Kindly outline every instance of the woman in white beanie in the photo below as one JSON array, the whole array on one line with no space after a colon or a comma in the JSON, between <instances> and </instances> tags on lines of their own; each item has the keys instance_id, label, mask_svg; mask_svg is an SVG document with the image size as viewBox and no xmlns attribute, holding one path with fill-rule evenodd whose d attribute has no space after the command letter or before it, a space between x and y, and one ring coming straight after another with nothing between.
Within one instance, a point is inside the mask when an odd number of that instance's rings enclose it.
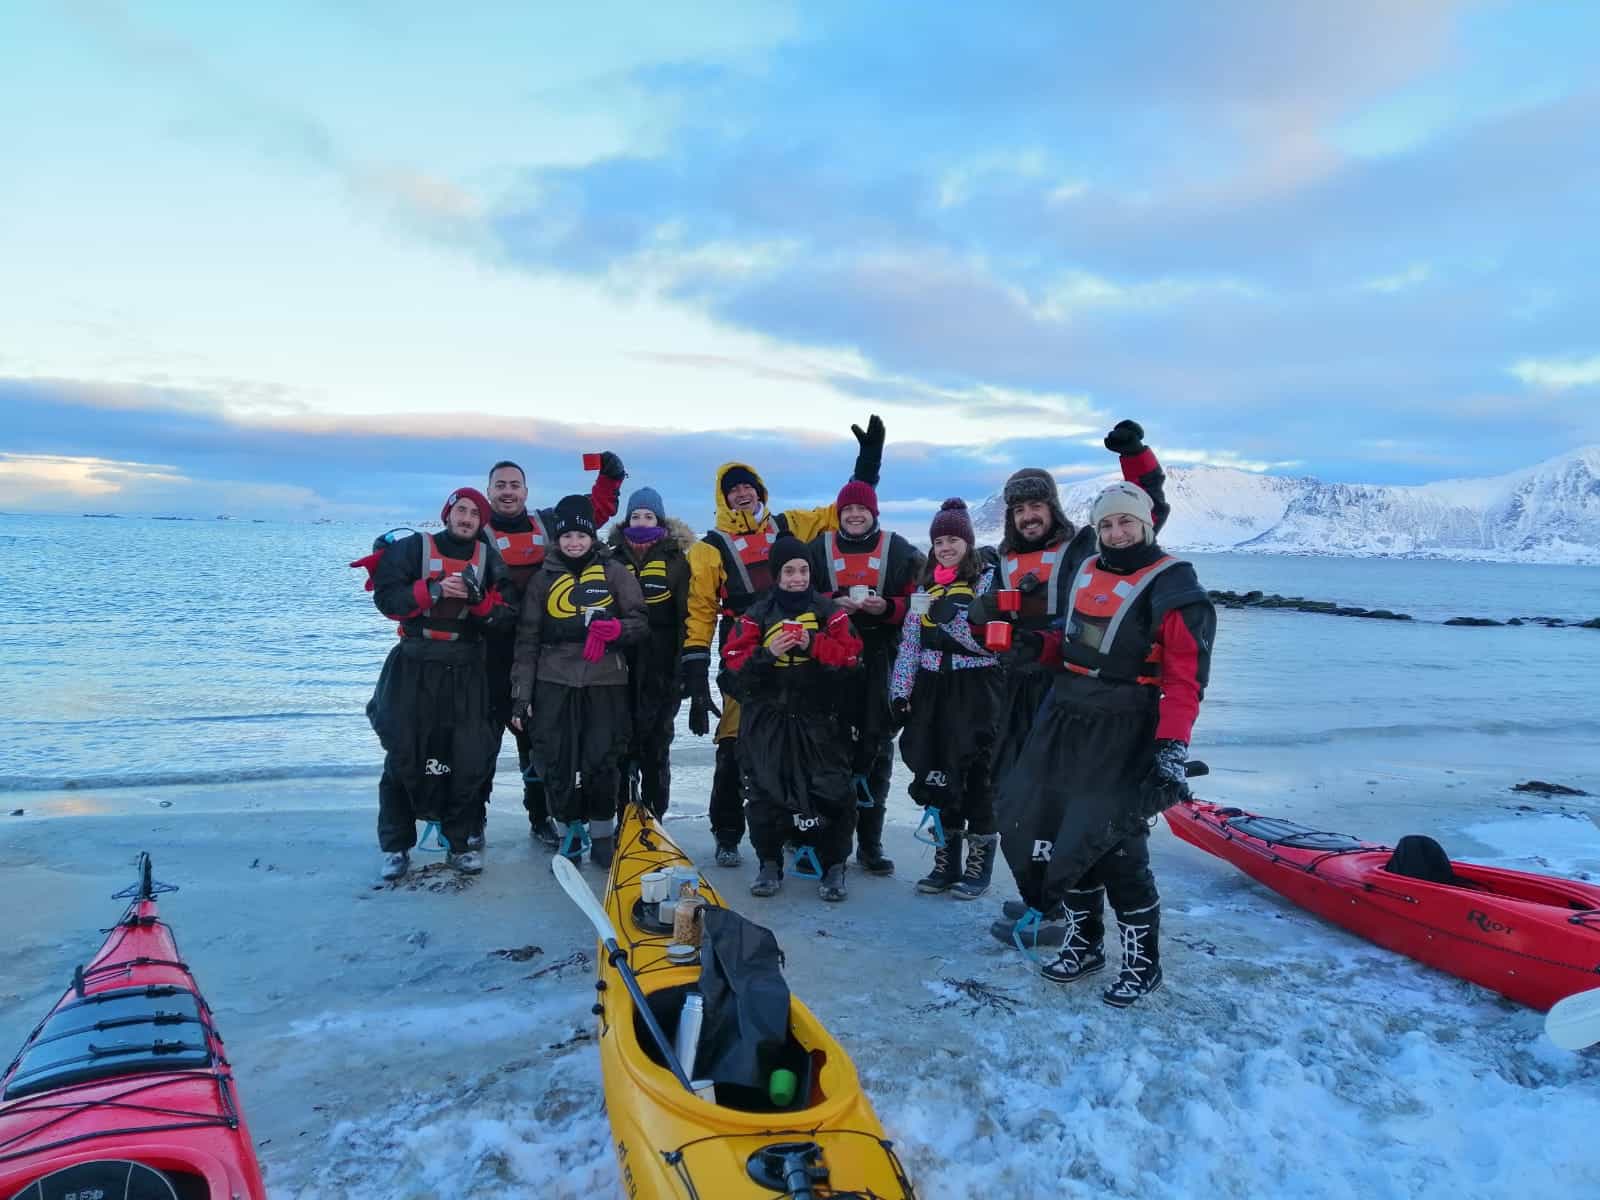
<instances>
[{"instance_id":1,"label":"woman in white beanie","mask_svg":"<svg viewBox=\"0 0 1600 1200\"><path fill-rule=\"evenodd\" d=\"M1120 481L1101 492L1091 512L1095 549L1066 564L1073 580L1064 627L1043 637L1040 658L1060 671L1014 770L1002 787L1001 839L1024 899L1008 909L1021 928L1036 927L1044 913L1061 921L1059 954L1042 972L1054 982L1073 982L1105 969L1103 901L1108 895L1122 934L1122 972L1102 998L1122 1008L1160 987L1159 897L1148 861L1148 820L1183 797L1188 743L1207 679L1216 623L1214 609L1191 564L1168 556L1157 543L1151 496L1135 484Z\"/></svg>"}]
</instances>

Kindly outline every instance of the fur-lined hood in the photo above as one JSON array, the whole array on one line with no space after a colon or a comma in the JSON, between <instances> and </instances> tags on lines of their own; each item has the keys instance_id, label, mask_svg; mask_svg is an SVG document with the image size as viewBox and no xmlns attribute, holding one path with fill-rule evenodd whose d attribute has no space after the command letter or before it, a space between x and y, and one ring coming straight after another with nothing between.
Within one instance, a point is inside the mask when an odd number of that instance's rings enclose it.
<instances>
[{"instance_id":1,"label":"fur-lined hood","mask_svg":"<svg viewBox=\"0 0 1600 1200\"><path fill-rule=\"evenodd\" d=\"M675 549L678 554L686 554L689 548L697 539L692 529L680 519L669 516L666 522L667 535L661 540L661 545ZM606 531L604 542L616 555L622 555L628 552L623 543L624 520L616 520Z\"/></svg>"}]
</instances>

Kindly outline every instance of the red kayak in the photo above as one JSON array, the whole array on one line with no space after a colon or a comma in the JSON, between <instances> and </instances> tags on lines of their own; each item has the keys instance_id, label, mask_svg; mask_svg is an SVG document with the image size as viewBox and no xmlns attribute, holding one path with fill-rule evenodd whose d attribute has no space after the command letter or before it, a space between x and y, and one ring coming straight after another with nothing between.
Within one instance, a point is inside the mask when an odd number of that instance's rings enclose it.
<instances>
[{"instance_id":1,"label":"red kayak","mask_svg":"<svg viewBox=\"0 0 1600 1200\"><path fill-rule=\"evenodd\" d=\"M149 855L140 854L140 882L114 897L132 901L91 963L76 970L71 987L30 1036L0 1082L0 1196L9 1200L266 1200L250 1136L236 1098L232 1074L208 1007L158 912L155 894L176 889L152 880Z\"/></svg>"},{"instance_id":2,"label":"red kayak","mask_svg":"<svg viewBox=\"0 0 1600 1200\"><path fill-rule=\"evenodd\" d=\"M1175 835L1228 862L1305 909L1378 944L1542 1011L1571 994L1600 987L1600 886L1553 877L1451 861L1432 839L1410 835L1395 848L1191 799L1168 810L1166 816Z\"/></svg>"}]
</instances>

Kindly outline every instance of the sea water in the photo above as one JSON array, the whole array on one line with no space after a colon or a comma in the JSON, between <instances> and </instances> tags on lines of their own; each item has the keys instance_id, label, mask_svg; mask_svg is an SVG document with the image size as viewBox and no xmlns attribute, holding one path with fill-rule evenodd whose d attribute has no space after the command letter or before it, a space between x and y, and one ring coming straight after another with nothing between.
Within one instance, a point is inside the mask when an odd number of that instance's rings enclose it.
<instances>
[{"instance_id":1,"label":"sea water","mask_svg":"<svg viewBox=\"0 0 1600 1200\"><path fill-rule=\"evenodd\" d=\"M376 779L382 754L363 711L395 634L347 563L367 553L377 530L351 525L4 516L0 518L0 573L7 602L0 610L0 791L29 792L259 780ZM1268 592L1411 613L1416 621L1390 622L1276 611L1222 610L1198 746L1336 745L1343 739L1374 736L1419 743L1440 733L1562 735L1592 741L1600 727L1600 630L1533 626L1470 629L1441 624L1451 616L1592 618L1600 615L1600 568L1246 555L1194 555L1203 582L1214 588ZM681 730L680 753L704 748Z\"/></svg>"}]
</instances>

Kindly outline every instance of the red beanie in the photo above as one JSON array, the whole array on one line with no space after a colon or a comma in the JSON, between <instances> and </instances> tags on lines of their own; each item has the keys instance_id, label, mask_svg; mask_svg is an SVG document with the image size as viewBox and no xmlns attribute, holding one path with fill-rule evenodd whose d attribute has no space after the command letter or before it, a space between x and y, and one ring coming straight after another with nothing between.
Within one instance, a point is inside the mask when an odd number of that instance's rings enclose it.
<instances>
[{"instance_id":1,"label":"red beanie","mask_svg":"<svg viewBox=\"0 0 1600 1200\"><path fill-rule=\"evenodd\" d=\"M966 504L959 497L945 500L930 524L930 541L941 536L956 536L965 541L969 549L975 548L975 533Z\"/></svg>"},{"instance_id":2,"label":"red beanie","mask_svg":"<svg viewBox=\"0 0 1600 1200\"><path fill-rule=\"evenodd\" d=\"M866 507L876 519L879 515L878 500L874 489L870 484L853 478L841 488L836 499L836 512L849 505L860 505Z\"/></svg>"},{"instance_id":3,"label":"red beanie","mask_svg":"<svg viewBox=\"0 0 1600 1200\"><path fill-rule=\"evenodd\" d=\"M447 524L450 511L456 503L463 499L471 500L477 508L481 526L487 527L491 511L488 501L479 490L469 487L455 489L445 501L441 511L441 520Z\"/></svg>"}]
</instances>

